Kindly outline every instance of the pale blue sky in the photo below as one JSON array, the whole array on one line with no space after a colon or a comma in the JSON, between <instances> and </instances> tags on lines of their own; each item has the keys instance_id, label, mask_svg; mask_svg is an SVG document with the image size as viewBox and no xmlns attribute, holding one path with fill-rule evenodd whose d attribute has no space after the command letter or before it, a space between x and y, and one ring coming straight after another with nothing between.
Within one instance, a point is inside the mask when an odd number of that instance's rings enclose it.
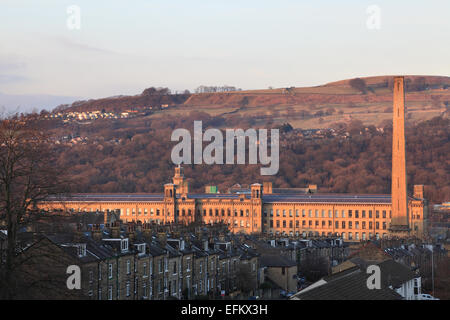
<instances>
[{"instance_id":1,"label":"pale blue sky","mask_svg":"<svg viewBox=\"0 0 450 320\"><path fill-rule=\"evenodd\" d=\"M246 89L294 86L310 86L352 77L391 74L450 75L450 0L406 1L296 1L176 0L83 1L79 0L0 0L0 92L10 94L45 94L93 98L122 94L136 94L151 86L166 86L176 90L193 89L200 85L233 85ZM377 5L381 10L381 29L372 31L365 26L368 16L366 10L369 5ZM72 4L81 8L81 30L69 30L65 24L68 17L66 10Z\"/></svg>"}]
</instances>

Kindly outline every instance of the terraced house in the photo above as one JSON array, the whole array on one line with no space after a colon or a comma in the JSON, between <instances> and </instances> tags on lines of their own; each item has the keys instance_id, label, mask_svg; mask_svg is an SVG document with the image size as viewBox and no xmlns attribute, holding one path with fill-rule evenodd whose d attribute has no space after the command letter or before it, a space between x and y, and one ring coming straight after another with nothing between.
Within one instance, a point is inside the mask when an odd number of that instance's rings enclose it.
<instances>
[{"instance_id":1,"label":"terraced house","mask_svg":"<svg viewBox=\"0 0 450 320\"><path fill-rule=\"evenodd\" d=\"M147 224L133 224L121 225L120 221L115 221L102 228L98 225L93 225L87 229L80 226L76 234L57 234L47 235L37 240L20 255L25 262L22 267L23 277L28 291L44 296L49 299L72 298L102 300L147 300L192 299L198 296L218 297L222 295L233 296L240 293L236 280L240 265L252 261L254 268L258 268L258 255L255 251L235 245L221 248L214 237L205 238L200 235L182 234L173 233L170 238L166 232L156 232ZM81 267L80 290L70 290L66 284L67 275L66 270L70 265ZM233 267L220 270L220 257L229 257ZM252 292L256 292L258 286L255 272L250 280ZM36 288L28 287L28 279Z\"/></svg>"}]
</instances>

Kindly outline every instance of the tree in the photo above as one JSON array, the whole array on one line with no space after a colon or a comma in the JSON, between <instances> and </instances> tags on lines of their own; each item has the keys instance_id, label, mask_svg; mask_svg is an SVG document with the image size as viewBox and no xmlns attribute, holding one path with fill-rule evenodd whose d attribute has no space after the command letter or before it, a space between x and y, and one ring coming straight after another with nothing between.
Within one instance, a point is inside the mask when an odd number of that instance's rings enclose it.
<instances>
[{"instance_id":1,"label":"tree","mask_svg":"<svg viewBox=\"0 0 450 320\"><path fill-rule=\"evenodd\" d=\"M7 238L6 259L5 263L0 265L0 297L11 299L15 294L17 276L14 272L18 266L16 262L21 248L18 242L18 230L32 221L37 212L36 204L50 195L60 194L69 185L68 181L63 181L63 171L52 165L54 156L46 137L41 132L17 120L7 119L0 122L0 223L7 226Z\"/></svg>"},{"instance_id":2,"label":"tree","mask_svg":"<svg viewBox=\"0 0 450 320\"><path fill-rule=\"evenodd\" d=\"M351 80L350 79L349 83L351 87L362 92L364 94L368 93L367 92L367 88L366 84L364 80L360 78L355 78Z\"/></svg>"},{"instance_id":3,"label":"tree","mask_svg":"<svg viewBox=\"0 0 450 320\"><path fill-rule=\"evenodd\" d=\"M309 254L306 259L300 262L299 268L299 272L304 275L307 280L313 282L320 280L324 276L328 275L328 266L329 266L328 262L324 257L320 256L316 256Z\"/></svg>"},{"instance_id":4,"label":"tree","mask_svg":"<svg viewBox=\"0 0 450 320\"><path fill-rule=\"evenodd\" d=\"M236 272L237 280L237 286L238 288L243 294L248 295L254 288L255 279L252 276L252 274L250 270L250 265L245 264L241 264L238 269L237 274Z\"/></svg>"}]
</instances>

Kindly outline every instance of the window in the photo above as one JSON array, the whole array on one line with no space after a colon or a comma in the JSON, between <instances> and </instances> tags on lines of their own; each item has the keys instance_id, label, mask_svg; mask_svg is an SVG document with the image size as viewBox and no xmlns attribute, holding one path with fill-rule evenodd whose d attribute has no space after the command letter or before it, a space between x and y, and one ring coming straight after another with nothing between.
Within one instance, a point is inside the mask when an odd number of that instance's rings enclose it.
<instances>
[{"instance_id":1,"label":"window","mask_svg":"<svg viewBox=\"0 0 450 320\"><path fill-rule=\"evenodd\" d=\"M376 218L379 218L379 212L380 211L376 210Z\"/></svg>"},{"instance_id":2,"label":"window","mask_svg":"<svg viewBox=\"0 0 450 320\"><path fill-rule=\"evenodd\" d=\"M362 218L366 218L366 214L365 210L362 210Z\"/></svg>"},{"instance_id":3,"label":"window","mask_svg":"<svg viewBox=\"0 0 450 320\"><path fill-rule=\"evenodd\" d=\"M127 281L126 284L126 295L127 297L130 296L130 281Z\"/></svg>"},{"instance_id":4,"label":"window","mask_svg":"<svg viewBox=\"0 0 450 320\"><path fill-rule=\"evenodd\" d=\"M102 280L102 269L101 264L99 264L98 269L98 280Z\"/></svg>"},{"instance_id":5,"label":"window","mask_svg":"<svg viewBox=\"0 0 450 320\"><path fill-rule=\"evenodd\" d=\"M345 218L345 210L342 210L342 218Z\"/></svg>"},{"instance_id":6,"label":"window","mask_svg":"<svg viewBox=\"0 0 450 320\"><path fill-rule=\"evenodd\" d=\"M355 218L359 218L359 210L355 210Z\"/></svg>"},{"instance_id":7,"label":"window","mask_svg":"<svg viewBox=\"0 0 450 320\"><path fill-rule=\"evenodd\" d=\"M279 210L277 208L276 212L276 216L279 216Z\"/></svg>"},{"instance_id":8,"label":"window","mask_svg":"<svg viewBox=\"0 0 450 320\"><path fill-rule=\"evenodd\" d=\"M126 264L127 263L126 269L127 271L127 274L131 274L131 261L129 260L127 260Z\"/></svg>"},{"instance_id":9,"label":"window","mask_svg":"<svg viewBox=\"0 0 450 320\"><path fill-rule=\"evenodd\" d=\"M86 256L86 244L78 244L77 247L78 251L78 255L79 257L83 257Z\"/></svg>"},{"instance_id":10,"label":"window","mask_svg":"<svg viewBox=\"0 0 450 320\"><path fill-rule=\"evenodd\" d=\"M352 221L349 221L348 226L349 229L352 229Z\"/></svg>"},{"instance_id":11,"label":"window","mask_svg":"<svg viewBox=\"0 0 450 320\"><path fill-rule=\"evenodd\" d=\"M147 264L145 261L143 264L143 276L146 277L147 277Z\"/></svg>"},{"instance_id":12,"label":"window","mask_svg":"<svg viewBox=\"0 0 450 320\"><path fill-rule=\"evenodd\" d=\"M112 279L113 275L112 272L113 274L113 265L110 263L108 266L108 275L109 279Z\"/></svg>"},{"instance_id":13,"label":"window","mask_svg":"<svg viewBox=\"0 0 450 320\"><path fill-rule=\"evenodd\" d=\"M143 282L142 288L143 292L143 298L147 298L147 289L146 282Z\"/></svg>"},{"instance_id":14,"label":"window","mask_svg":"<svg viewBox=\"0 0 450 320\"><path fill-rule=\"evenodd\" d=\"M122 252L124 252L128 251L128 239L122 239L121 242L121 248Z\"/></svg>"},{"instance_id":15,"label":"window","mask_svg":"<svg viewBox=\"0 0 450 320\"><path fill-rule=\"evenodd\" d=\"M299 211L300 210L296 209L296 217L299 217Z\"/></svg>"},{"instance_id":16,"label":"window","mask_svg":"<svg viewBox=\"0 0 450 320\"><path fill-rule=\"evenodd\" d=\"M339 218L339 212L337 209L335 212L335 218Z\"/></svg>"},{"instance_id":17,"label":"window","mask_svg":"<svg viewBox=\"0 0 450 320\"><path fill-rule=\"evenodd\" d=\"M112 287L111 284L108 288L108 300L112 300L113 295L112 291Z\"/></svg>"},{"instance_id":18,"label":"window","mask_svg":"<svg viewBox=\"0 0 450 320\"><path fill-rule=\"evenodd\" d=\"M101 286L98 290L98 300L102 300L102 289Z\"/></svg>"},{"instance_id":19,"label":"window","mask_svg":"<svg viewBox=\"0 0 450 320\"><path fill-rule=\"evenodd\" d=\"M176 260L173 265L173 273L174 275L177 274L177 265Z\"/></svg>"},{"instance_id":20,"label":"window","mask_svg":"<svg viewBox=\"0 0 450 320\"><path fill-rule=\"evenodd\" d=\"M349 210L348 213L348 217L351 218L352 218L353 214L352 215L352 210Z\"/></svg>"}]
</instances>

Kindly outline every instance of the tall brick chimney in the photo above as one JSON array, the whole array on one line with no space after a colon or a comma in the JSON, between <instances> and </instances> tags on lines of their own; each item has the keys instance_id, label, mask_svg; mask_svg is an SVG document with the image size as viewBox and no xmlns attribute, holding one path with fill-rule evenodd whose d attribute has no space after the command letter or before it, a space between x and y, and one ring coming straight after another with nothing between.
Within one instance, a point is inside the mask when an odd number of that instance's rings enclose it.
<instances>
[{"instance_id":1,"label":"tall brick chimney","mask_svg":"<svg viewBox=\"0 0 450 320\"><path fill-rule=\"evenodd\" d=\"M405 126L405 105L404 82L404 77L394 77L393 100L393 129L392 152L392 185L391 189L392 197L392 215L390 231L394 236L407 236L409 232L407 193L406 157Z\"/></svg>"},{"instance_id":2,"label":"tall brick chimney","mask_svg":"<svg viewBox=\"0 0 450 320\"><path fill-rule=\"evenodd\" d=\"M110 229L111 233L111 237L114 238L120 238L120 222L118 221L116 221L112 223Z\"/></svg>"},{"instance_id":3,"label":"tall brick chimney","mask_svg":"<svg viewBox=\"0 0 450 320\"><path fill-rule=\"evenodd\" d=\"M102 239L102 232L99 224L94 224L92 227L92 239L95 241L101 241Z\"/></svg>"}]
</instances>

